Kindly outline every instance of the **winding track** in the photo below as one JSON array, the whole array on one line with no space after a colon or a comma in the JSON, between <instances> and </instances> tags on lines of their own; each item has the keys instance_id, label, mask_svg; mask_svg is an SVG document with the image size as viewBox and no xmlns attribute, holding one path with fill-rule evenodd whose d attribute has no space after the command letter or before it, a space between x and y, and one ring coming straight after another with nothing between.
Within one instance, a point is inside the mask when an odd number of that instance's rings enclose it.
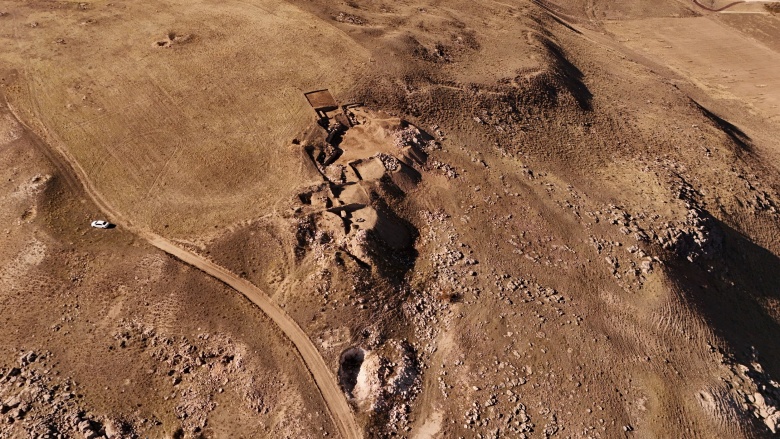
<instances>
[{"instance_id":1,"label":"winding track","mask_svg":"<svg viewBox=\"0 0 780 439\"><path fill-rule=\"evenodd\" d=\"M722 11L739 4L745 3L747 2L743 0L730 3L722 7L718 8L711 8L706 6L699 2L699 0L693 0L694 3L701 8L712 12L718 12Z\"/></svg>"},{"instance_id":2,"label":"winding track","mask_svg":"<svg viewBox=\"0 0 780 439\"><path fill-rule=\"evenodd\" d=\"M294 345L312 376L325 402L331 418L343 439L361 439L362 434L355 420L349 405L335 378L317 349L299 325L265 293L257 287L226 269L203 257L180 247L163 237L138 227L113 209L95 188L82 167L62 145L62 141L42 126L47 138L46 141L34 141L43 154L50 160L66 179L81 186L88 197L116 224L144 239L153 246L235 289L260 308L279 328ZM32 135L33 130L23 122L18 113L8 102L7 105L15 117Z\"/></svg>"}]
</instances>

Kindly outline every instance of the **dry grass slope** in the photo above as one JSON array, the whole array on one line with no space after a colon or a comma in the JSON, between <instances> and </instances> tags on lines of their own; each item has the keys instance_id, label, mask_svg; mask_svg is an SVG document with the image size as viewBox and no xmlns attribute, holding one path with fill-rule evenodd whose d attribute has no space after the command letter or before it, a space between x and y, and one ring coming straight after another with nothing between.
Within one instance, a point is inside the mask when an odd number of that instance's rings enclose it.
<instances>
[{"instance_id":1,"label":"dry grass slope","mask_svg":"<svg viewBox=\"0 0 780 439\"><path fill-rule=\"evenodd\" d=\"M287 4L272 1L234 2L215 4L198 2L150 3L84 3L81 8L58 4L53 9L36 2L7 4L15 22L3 38L2 60L25 79L9 95L14 105L27 111L26 116L46 127L46 140L62 142L83 166L96 185L127 216L156 229L179 236L196 234L268 212L288 187L286 180L297 172L297 166L287 147L294 136L312 119L301 91L328 86L337 94L352 85L368 58L364 50L336 29ZM201 212L196 219L191 213L197 209Z\"/></svg>"}]
</instances>

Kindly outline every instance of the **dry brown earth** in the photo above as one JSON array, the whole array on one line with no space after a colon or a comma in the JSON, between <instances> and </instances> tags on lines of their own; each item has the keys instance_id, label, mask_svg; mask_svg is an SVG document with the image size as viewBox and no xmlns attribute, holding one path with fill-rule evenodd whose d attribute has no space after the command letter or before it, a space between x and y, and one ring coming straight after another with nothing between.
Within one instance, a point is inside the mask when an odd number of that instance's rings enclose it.
<instances>
[{"instance_id":1,"label":"dry brown earth","mask_svg":"<svg viewBox=\"0 0 780 439\"><path fill-rule=\"evenodd\" d=\"M50 425L68 437L321 437L345 431L340 419L356 423L365 437L451 438L546 437L774 437L780 429L780 297L776 288L780 266L780 148L779 19L755 2L716 14L687 1L370 1L86 2L0 1L0 87L21 122L4 106L0 111L0 218L0 309L3 320L0 356L0 437L34 437ZM303 93L328 87L340 103L357 103L345 133L331 136L316 122ZM146 244L152 232L164 237L168 251L238 288L231 288ZM107 214L120 221L116 230L91 230L88 221ZM238 293L267 292L269 317ZM351 405L332 419L335 384ZM85 173L77 179L56 153L63 150ZM100 212L91 198L103 200L113 212ZM714 10L729 2L701 2Z\"/></svg>"}]
</instances>

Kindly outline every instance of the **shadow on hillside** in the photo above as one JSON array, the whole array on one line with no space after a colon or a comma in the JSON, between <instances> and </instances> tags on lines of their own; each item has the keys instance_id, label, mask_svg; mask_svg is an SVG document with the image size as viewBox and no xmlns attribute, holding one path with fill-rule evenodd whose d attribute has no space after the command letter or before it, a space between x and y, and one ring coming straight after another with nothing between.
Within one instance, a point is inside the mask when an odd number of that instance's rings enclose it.
<instances>
[{"instance_id":1,"label":"shadow on hillside","mask_svg":"<svg viewBox=\"0 0 780 439\"><path fill-rule=\"evenodd\" d=\"M745 133L741 129L717 115L704 107L694 100L693 102L702 113L706 117L716 125L721 130L731 138L733 142L739 146L743 150L748 152L752 150L752 139Z\"/></svg>"},{"instance_id":2,"label":"shadow on hillside","mask_svg":"<svg viewBox=\"0 0 780 439\"><path fill-rule=\"evenodd\" d=\"M550 39L543 39L542 43L547 51L552 61L552 67L558 80L561 84L572 96L582 110L590 111L593 108L591 102L593 97L592 93L584 83L584 75L580 69L567 58L562 48ZM557 95L558 91L556 87L548 87L548 93L552 93Z\"/></svg>"},{"instance_id":3,"label":"shadow on hillside","mask_svg":"<svg viewBox=\"0 0 780 439\"><path fill-rule=\"evenodd\" d=\"M780 300L780 291L778 281L780 277L780 259L770 251L754 243L745 235L718 221L724 237L722 254L717 259L698 264L691 264L681 260L668 264L672 278L687 294L689 299L720 337L727 341L733 353L737 355L740 361L747 361L752 348L756 349L762 366L776 380L780 375L780 346L777 342L780 331L780 322L771 316L767 308L769 302ZM702 266L707 262L712 262L714 269L709 274Z\"/></svg>"}]
</instances>

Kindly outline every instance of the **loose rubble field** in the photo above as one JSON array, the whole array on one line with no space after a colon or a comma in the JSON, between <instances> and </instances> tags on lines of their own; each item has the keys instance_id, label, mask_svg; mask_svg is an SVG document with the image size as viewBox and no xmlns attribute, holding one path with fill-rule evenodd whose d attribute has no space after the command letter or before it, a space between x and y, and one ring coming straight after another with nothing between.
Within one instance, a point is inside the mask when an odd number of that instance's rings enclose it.
<instances>
[{"instance_id":1,"label":"loose rubble field","mask_svg":"<svg viewBox=\"0 0 780 439\"><path fill-rule=\"evenodd\" d=\"M713 13L722 3L680 0L611 2L597 0L482 2L271 1L128 3L0 2L0 163L0 319L0 437L169 438L271 437L461 438L774 437L780 430L780 297L776 286L780 269L780 144L775 66L780 55L780 17L754 4ZM281 308L277 316L264 314L250 295L148 244L152 231L254 285ZM325 367L345 408L341 413L316 378ZM291 335L290 324L311 341L319 370ZM91 229L94 218L117 221L114 230Z\"/></svg>"}]
</instances>

